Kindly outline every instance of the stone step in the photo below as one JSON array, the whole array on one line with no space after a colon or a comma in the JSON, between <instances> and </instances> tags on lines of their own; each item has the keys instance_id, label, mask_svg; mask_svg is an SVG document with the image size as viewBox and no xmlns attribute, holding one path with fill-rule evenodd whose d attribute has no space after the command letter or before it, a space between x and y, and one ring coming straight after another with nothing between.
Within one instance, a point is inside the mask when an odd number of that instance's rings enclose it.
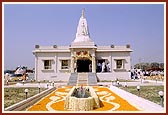
<instances>
[{"instance_id":1,"label":"stone step","mask_svg":"<svg viewBox=\"0 0 168 115\"><path fill-rule=\"evenodd\" d=\"M97 85L97 77L95 73L89 73L88 76L88 84L91 85Z\"/></svg>"},{"instance_id":2,"label":"stone step","mask_svg":"<svg viewBox=\"0 0 168 115\"><path fill-rule=\"evenodd\" d=\"M72 73L69 79L68 84L68 85L75 86L77 84L81 85L84 84L90 85L94 86L92 85L97 85L97 78L96 73Z\"/></svg>"},{"instance_id":3,"label":"stone step","mask_svg":"<svg viewBox=\"0 0 168 115\"><path fill-rule=\"evenodd\" d=\"M77 75L78 77L77 73L72 73L69 79L68 84L68 85L73 86L75 86L77 82Z\"/></svg>"}]
</instances>

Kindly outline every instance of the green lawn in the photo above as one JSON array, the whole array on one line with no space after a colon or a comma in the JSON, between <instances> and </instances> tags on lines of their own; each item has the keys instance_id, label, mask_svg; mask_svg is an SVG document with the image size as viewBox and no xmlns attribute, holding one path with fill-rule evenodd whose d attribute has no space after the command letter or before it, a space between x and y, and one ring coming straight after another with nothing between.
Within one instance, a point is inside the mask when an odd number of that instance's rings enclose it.
<instances>
[{"instance_id":1,"label":"green lawn","mask_svg":"<svg viewBox=\"0 0 168 115\"><path fill-rule=\"evenodd\" d=\"M131 79L127 80L122 79L118 79L119 82L139 82ZM100 80L100 82L116 82L116 80L111 81L113 80Z\"/></svg>"},{"instance_id":2,"label":"green lawn","mask_svg":"<svg viewBox=\"0 0 168 115\"><path fill-rule=\"evenodd\" d=\"M141 86L140 89L140 96L145 99L149 100L155 103L160 105L160 97L158 93L160 91L164 91L164 86ZM129 92L133 94L138 95L138 92L136 86L129 86L128 88L122 87L120 87L120 88Z\"/></svg>"},{"instance_id":3,"label":"green lawn","mask_svg":"<svg viewBox=\"0 0 168 115\"><path fill-rule=\"evenodd\" d=\"M27 88L4 88L4 106L5 108L21 101L25 99L26 98L24 90ZM28 92L28 98L39 93L39 91L38 87L36 88L30 88L30 87L26 89L30 90ZM40 91L40 92L45 90L45 88L41 88Z\"/></svg>"}]
</instances>

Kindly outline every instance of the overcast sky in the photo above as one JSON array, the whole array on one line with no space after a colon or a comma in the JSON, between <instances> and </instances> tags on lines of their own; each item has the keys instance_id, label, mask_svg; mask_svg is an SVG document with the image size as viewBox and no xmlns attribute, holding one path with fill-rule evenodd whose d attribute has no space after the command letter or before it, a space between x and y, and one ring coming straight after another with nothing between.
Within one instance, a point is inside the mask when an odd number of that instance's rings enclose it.
<instances>
[{"instance_id":1,"label":"overcast sky","mask_svg":"<svg viewBox=\"0 0 168 115\"><path fill-rule=\"evenodd\" d=\"M123 45L130 44L133 51L131 54L131 59L132 65L140 62L164 62L164 4L79 4L25 4L5 4L4 7L4 69L15 69L17 66L22 65L26 66L29 68L34 68L34 55L31 53L35 45L47 46L54 45L70 45L75 38L78 22L81 15L82 9L85 8L85 14L88 24L91 38L98 46L105 45Z\"/></svg>"}]
</instances>

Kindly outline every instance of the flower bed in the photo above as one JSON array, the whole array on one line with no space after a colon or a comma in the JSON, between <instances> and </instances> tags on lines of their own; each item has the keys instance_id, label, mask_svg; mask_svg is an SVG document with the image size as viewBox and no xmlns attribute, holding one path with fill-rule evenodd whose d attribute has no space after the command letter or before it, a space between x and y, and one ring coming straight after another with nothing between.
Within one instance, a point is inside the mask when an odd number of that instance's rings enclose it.
<instances>
[{"instance_id":1,"label":"flower bed","mask_svg":"<svg viewBox=\"0 0 168 115\"><path fill-rule=\"evenodd\" d=\"M97 94L100 98L100 99L102 102L104 106L101 108L95 110L98 111L102 111L106 110L117 111L138 111L138 109L130 104L125 100L116 94L114 93L109 89L105 87L100 87L94 86L96 87L92 87L95 89ZM108 107L108 106L110 103L111 107Z\"/></svg>"},{"instance_id":2,"label":"flower bed","mask_svg":"<svg viewBox=\"0 0 168 115\"><path fill-rule=\"evenodd\" d=\"M116 94L111 91L111 90L106 87L98 86L93 86L94 89L101 101L100 104L100 108L98 108L91 111L138 111L138 109L130 104L125 100ZM45 97L41 100L26 110L31 111L67 111L64 108L64 103L66 95L68 94L72 87L70 86L67 86L60 88L55 91L49 95Z\"/></svg>"}]
</instances>

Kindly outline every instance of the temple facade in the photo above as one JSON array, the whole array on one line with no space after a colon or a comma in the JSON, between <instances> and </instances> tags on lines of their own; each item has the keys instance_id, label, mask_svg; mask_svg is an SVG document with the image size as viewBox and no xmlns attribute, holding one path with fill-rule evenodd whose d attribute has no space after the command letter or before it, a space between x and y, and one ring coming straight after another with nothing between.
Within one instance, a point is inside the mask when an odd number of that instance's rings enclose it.
<instances>
[{"instance_id":1,"label":"temple facade","mask_svg":"<svg viewBox=\"0 0 168 115\"><path fill-rule=\"evenodd\" d=\"M90 35L87 23L85 16L84 10L82 10L82 14L79 20L75 39L72 42L69 46L59 46L55 45L51 46L43 46L35 45L35 50L34 48L33 53L35 57L35 79L38 80L64 81L69 81L71 75L75 73L94 73L99 80L113 80L117 78L120 79L130 79L128 76L128 72L131 68L130 54L132 51L130 47L130 45L120 46L111 45L107 46L99 46L94 43L91 38Z\"/></svg>"}]
</instances>

